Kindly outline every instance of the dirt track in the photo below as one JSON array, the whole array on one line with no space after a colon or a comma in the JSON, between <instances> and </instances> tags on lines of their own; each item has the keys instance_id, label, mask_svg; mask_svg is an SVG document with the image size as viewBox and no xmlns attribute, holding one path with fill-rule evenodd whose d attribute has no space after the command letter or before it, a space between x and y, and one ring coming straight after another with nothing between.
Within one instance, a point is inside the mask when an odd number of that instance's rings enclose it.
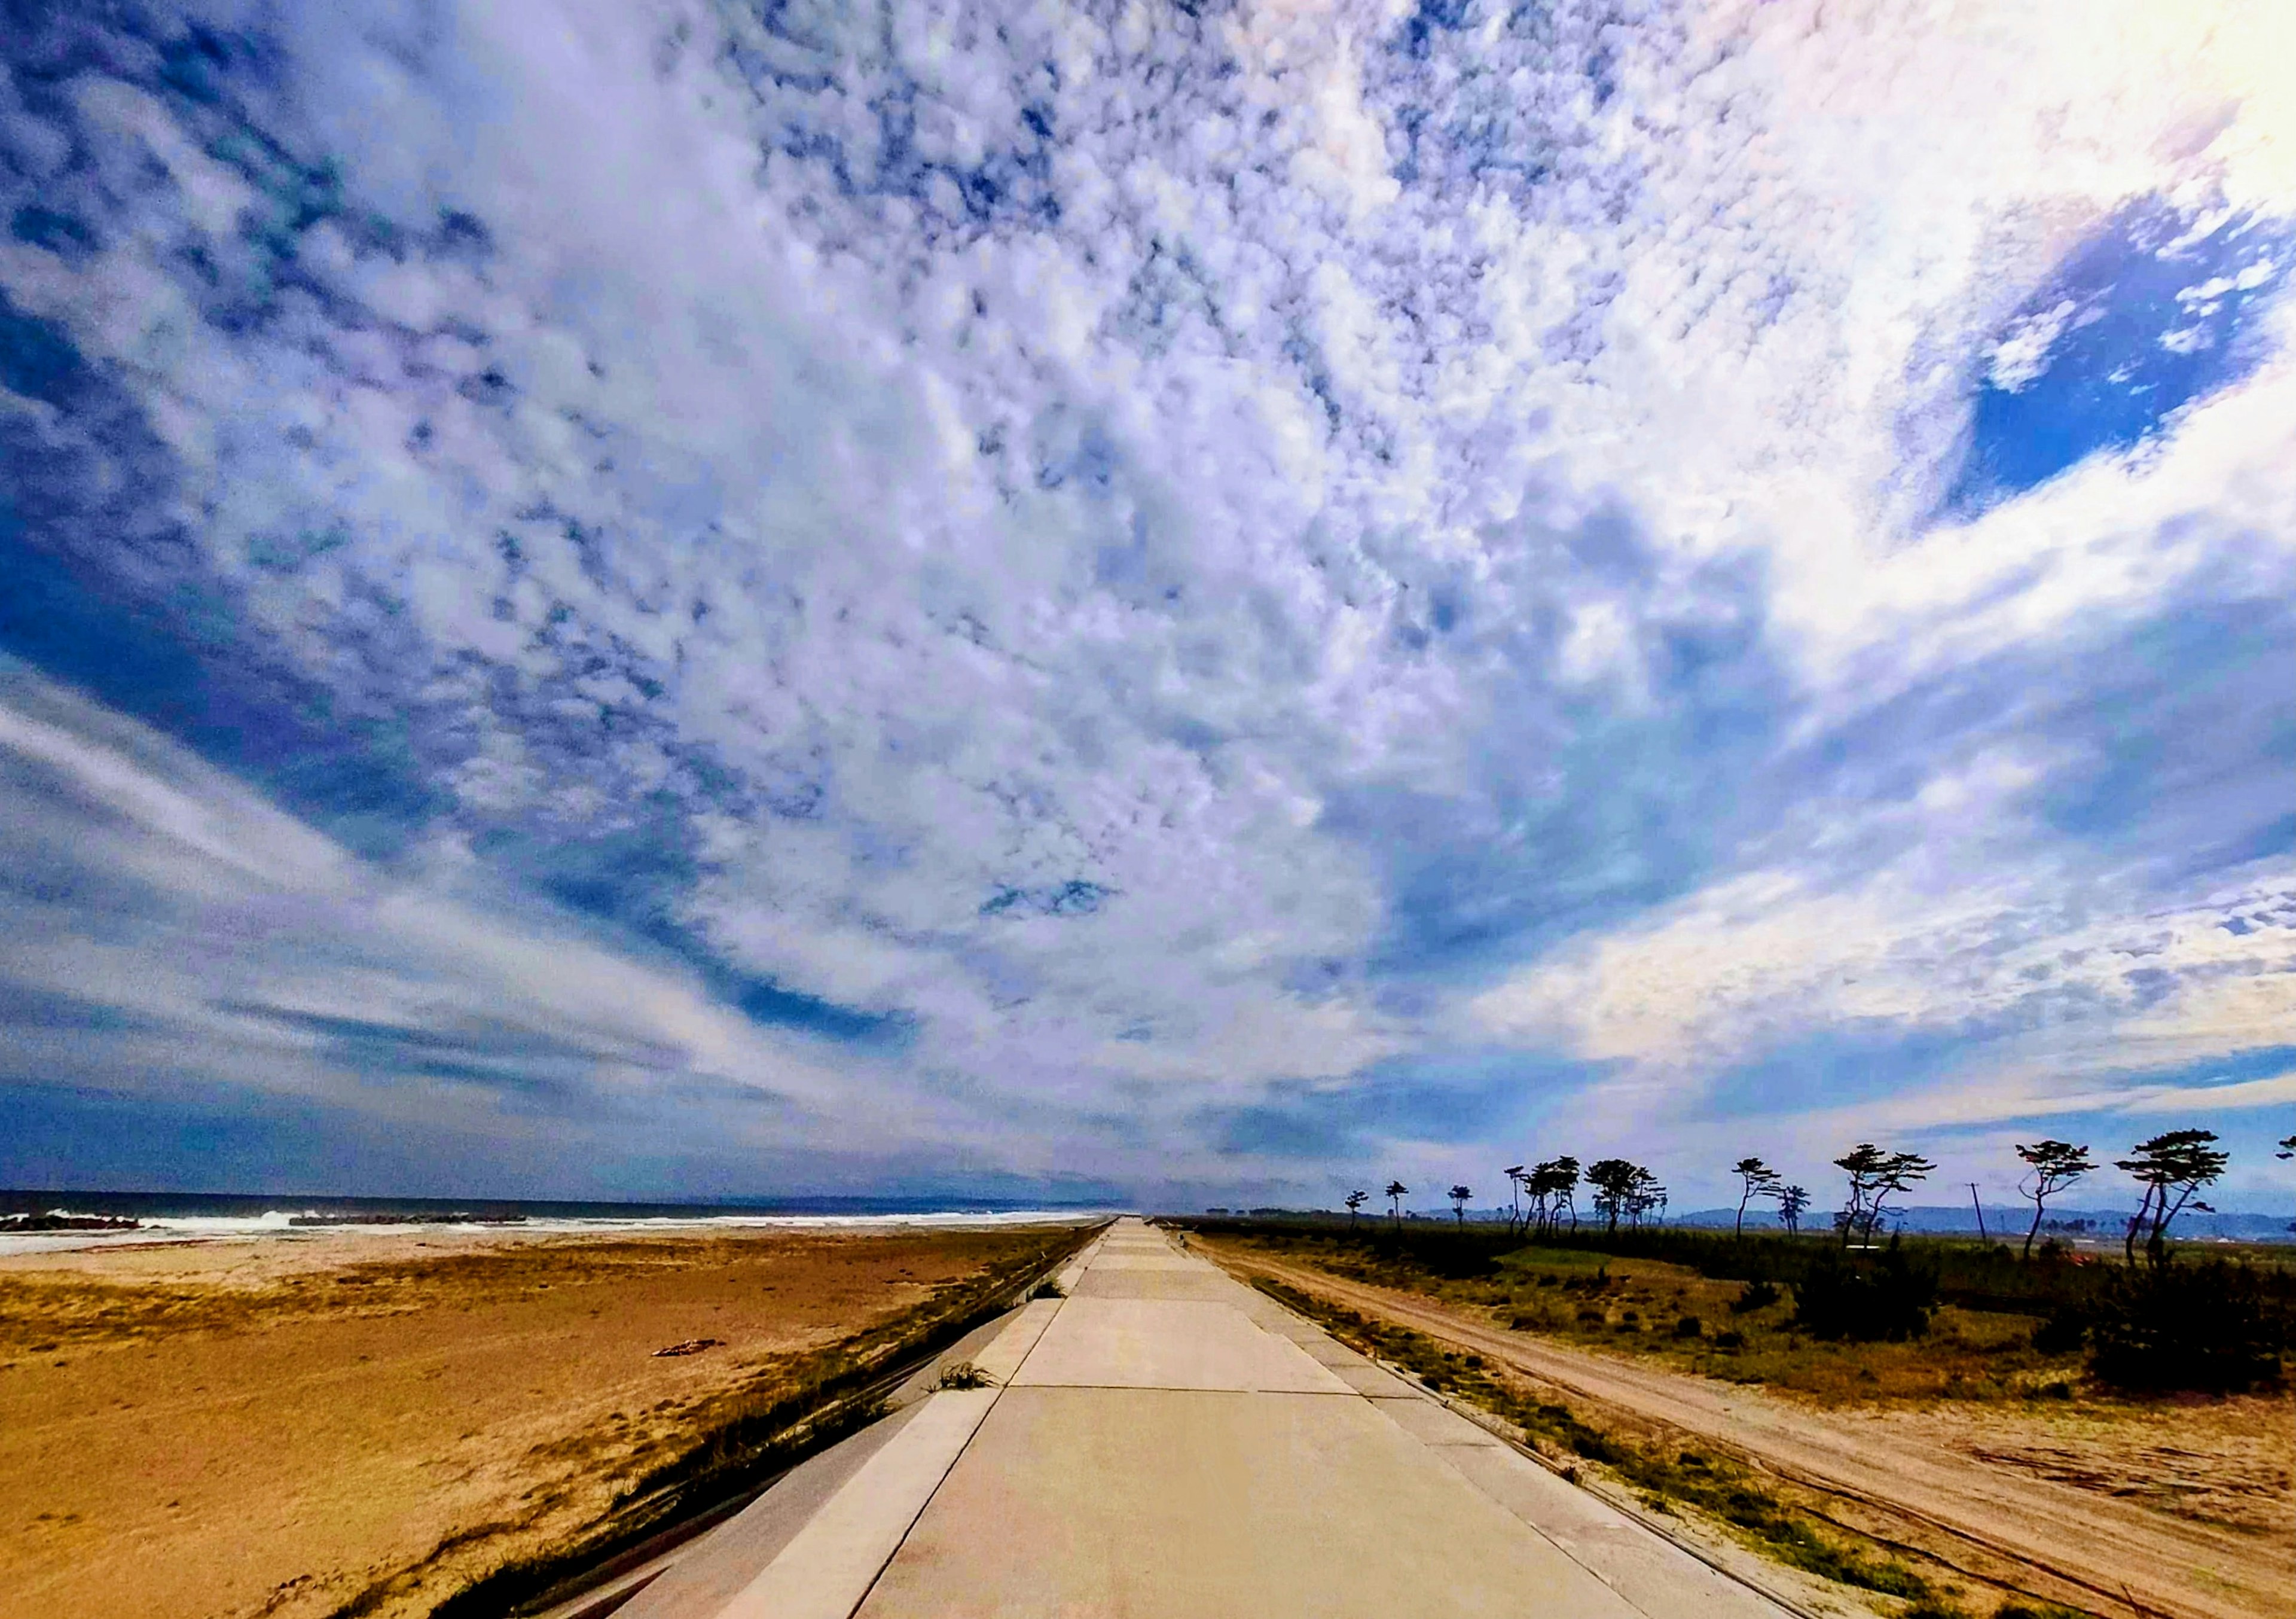
<instances>
[{"instance_id":1,"label":"dirt track","mask_svg":"<svg viewBox=\"0 0 2296 1619\"><path fill-rule=\"evenodd\" d=\"M2094 1492L2038 1475L2026 1460L1982 1459L1918 1432L1923 1413L1854 1415L1817 1410L1751 1388L1669 1372L1544 1343L1423 1297L1381 1288L1197 1240L1207 1253L1242 1275L1255 1273L1470 1349L1586 1401L1678 1429L1734 1452L1785 1478L1885 1510L1979 1553L2043 1572L2098 1613L2173 1615L2177 1619L2285 1619L2296 1607L2296 1562L2285 1538L2175 1518L2125 1499Z\"/></svg>"}]
</instances>

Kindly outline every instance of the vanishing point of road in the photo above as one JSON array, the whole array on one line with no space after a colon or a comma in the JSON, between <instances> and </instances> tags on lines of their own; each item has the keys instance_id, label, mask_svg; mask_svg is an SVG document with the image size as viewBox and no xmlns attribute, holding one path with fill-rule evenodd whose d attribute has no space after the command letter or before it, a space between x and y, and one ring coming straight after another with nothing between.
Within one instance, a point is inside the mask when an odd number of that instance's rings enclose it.
<instances>
[{"instance_id":1,"label":"vanishing point of road","mask_svg":"<svg viewBox=\"0 0 2296 1619\"><path fill-rule=\"evenodd\" d=\"M1028 1303L968 1351L989 1386L937 1389L814 1459L649 1578L616 1619L917 1619L980 1615L1122 1615L1126 1619L1782 1619L1785 1610L1562 1478L1135 1219L1112 1226L1062 1275L1066 1296Z\"/></svg>"}]
</instances>

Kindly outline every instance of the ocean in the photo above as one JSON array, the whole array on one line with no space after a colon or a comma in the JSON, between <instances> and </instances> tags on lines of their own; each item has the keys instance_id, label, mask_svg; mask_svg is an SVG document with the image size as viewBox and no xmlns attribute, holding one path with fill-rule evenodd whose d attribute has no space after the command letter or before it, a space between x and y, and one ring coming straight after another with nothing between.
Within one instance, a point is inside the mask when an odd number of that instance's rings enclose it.
<instances>
[{"instance_id":1,"label":"ocean","mask_svg":"<svg viewBox=\"0 0 2296 1619\"><path fill-rule=\"evenodd\" d=\"M713 1228L865 1228L875 1226L980 1226L1078 1220L1111 1212L1095 1206L958 1198L875 1198L833 1196L708 1203L362 1197L305 1193L211 1194L62 1189L0 1189L0 1255L82 1249L126 1242L193 1242L307 1234L321 1230L389 1232L428 1226L514 1228L529 1231L601 1233ZM94 1221L135 1222L102 1229Z\"/></svg>"}]
</instances>

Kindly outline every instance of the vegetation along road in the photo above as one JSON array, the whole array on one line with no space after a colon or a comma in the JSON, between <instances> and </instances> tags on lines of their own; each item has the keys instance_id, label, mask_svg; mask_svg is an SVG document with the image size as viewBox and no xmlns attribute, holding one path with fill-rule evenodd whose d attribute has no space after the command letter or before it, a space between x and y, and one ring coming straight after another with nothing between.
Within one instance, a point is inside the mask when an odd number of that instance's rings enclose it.
<instances>
[{"instance_id":1,"label":"vegetation along road","mask_svg":"<svg viewBox=\"0 0 2296 1619\"><path fill-rule=\"evenodd\" d=\"M2021 1592L2101 1615L2157 1614L2192 1619L2245 1619L2286 1612L2291 1575L2286 1539L2263 1524L2225 1523L2156 1509L2138 1489L2105 1493L2079 1483L2078 1446L1974 1444L1950 1409L1826 1410L1811 1401L1514 1331L1488 1305L1332 1273L1313 1246L1270 1237L1198 1235L1202 1250L1243 1278L1267 1278L1308 1297L1412 1329L1562 1393L1578 1412L1693 1437L1771 1477L1816 1492L1869 1537L1970 1576L1975 1587L2015 1603ZM2284 1421L2284 1401L2260 1397L2194 1408L2191 1420L2227 1429L2210 1443L2155 1445L2153 1460L2240 1468L2236 1431L2245 1424L2259 1445L2273 1442L2252 1425Z\"/></svg>"}]
</instances>

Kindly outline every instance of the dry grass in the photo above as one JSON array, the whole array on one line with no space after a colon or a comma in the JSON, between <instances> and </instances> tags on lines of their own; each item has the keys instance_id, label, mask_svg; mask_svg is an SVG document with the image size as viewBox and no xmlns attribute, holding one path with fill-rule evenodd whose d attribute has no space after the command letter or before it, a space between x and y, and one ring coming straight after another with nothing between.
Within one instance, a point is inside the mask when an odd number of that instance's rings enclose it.
<instances>
[{"instance_id":1,"label":"dry grass","mask_svg":"<svg viewBox=\"0 0 2296 1619\"><path fill-rule=\"evenodd\" d=\"M2034 1317L1943 1307L1926 1338L1900 1344L1833 1344L1795 1330L1790 1297L1751 1310L1740 1309L1746 1285L1705 1278L1686 1268L1653 1260L1607 1256L1579 1249L1529 1246L1506 1257L1498 1274L1488 1279L1447 1279L1372 1248L1335 1247L1278 1233L1231 1238L1239 1250L1312 1265L1332 1274L1485 1311L1495 1323L1578 1345L1626 1353L1702 1376L1773 1387L1824 1405L1867 1405L1956 1400L2062 1400L2075 1393L2082 1373L2079 1352L2050 1353L2033 1348ZM1681 1327L1685 1317L1695 1319L1695 1335Z\"/></svg>"},{"instance_id":2,"label":"dry grass","mask_svg":"<svg viewBox=\"0 0 2296 1619\"><path fill-rule=\"evenodd\" d=\"M2226 1396L2122 1397L2086 1381L2072 1360L2033 1350L2030 1316L1947 1310L1930 1338L1909 1344L1842 1344L1805 1340L1790 1327L1786 1300L1734 1314L1742 1284L1707 1281L1679 1266L1559 1249L1531 1250L1485 1277L1442 1278L1386 1253L1291 1234L1221 1231L1217 1247L1249 1272L1255 1260L1282 1272L1270 1279L1314 1294L1321 1274L1338 1294L1320 1304L1403 1335L1372 1346L1570 1451L1575 1423L1617 1446L1621 1483L1681 1499L1734 1530L1765 1537L1763 1501L1733 1499L1743 1463L1766 1474L1755 1493L1876 1546L1898 1548L1948 1604L1982 1614L2004 1598L2047 1612L2038 1595L2091 1606L2120 1582L2134 1581L2161 1610L2280 1613L2296 1509L2288 1434L2296 1430L2296 1395L2285 1390ZM1715 1378L1771 1382L1790 1399L1720 1395ZM1717 1316L1746 1336L1734 1352L1711 1342ZM1719 1498L1685 1456L1723 1464ZM1697 1337L1675 1337L1670 1324L1693 1311L1703 1316ZM1765 1545L1769 1554L1808 1567L1790 1537ZM2031 1488L2029 1480L2070 1487L2095 1506ZM1799 1497L1780 1477L1820 1486L1822 1495Z\"/></svg>"},{"instance_id":3,"label":"dry grass","mask_svg":"<svg viewBox=\"0 0 2296 1619\"><path fill-rule=\"evenodd\" d=\"M1255 1284L1353 1347L1416 1373L1428 1386L1498 1417L1528 1445L1576 1480L1587 1474L1616 1485L1659 1514L1690 1516L1780 1563L1858 1593L1866 1602L1883 1599L1877 1610L1932 1615L1938 1619L1996 1611L1999 1593L1931 1562L1915 1567L1899 1549L1877 1542L1838 1520L1828 1500L1748 1467L1661 1428L1572 1407L1506 1368L1394 1323L1378 1320L1264 1278ZM2078 1613L2034 1600L2023 1611L2037 1616Z\"/></svg>"}]
</instances>

